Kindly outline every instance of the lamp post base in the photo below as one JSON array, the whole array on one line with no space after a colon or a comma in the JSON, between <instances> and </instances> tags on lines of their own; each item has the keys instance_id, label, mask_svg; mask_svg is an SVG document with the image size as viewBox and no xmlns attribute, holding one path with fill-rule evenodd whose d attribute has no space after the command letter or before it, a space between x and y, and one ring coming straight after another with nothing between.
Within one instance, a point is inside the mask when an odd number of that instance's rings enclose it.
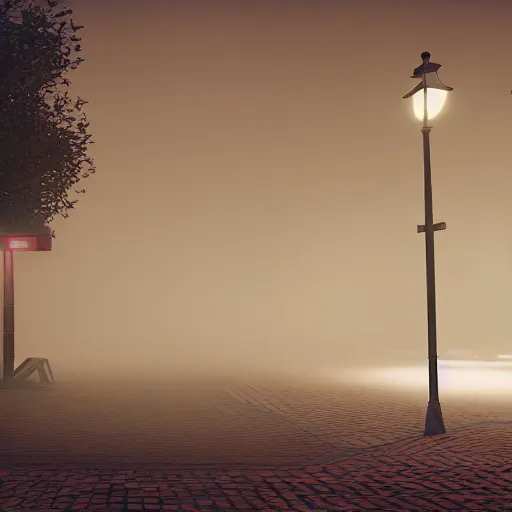
<instances>
[{"instance_id":1,"label":"lamp post base","mask_svg":"<svg viewBox=\"0 0 512 512\"><path fill-rule=\"evenodd\" d=\"M424 437L445 434L446 432L443 419L442 414L441 406L439 402L430 402L428 403L424 433Z\"/></svg>"}]
</instances>

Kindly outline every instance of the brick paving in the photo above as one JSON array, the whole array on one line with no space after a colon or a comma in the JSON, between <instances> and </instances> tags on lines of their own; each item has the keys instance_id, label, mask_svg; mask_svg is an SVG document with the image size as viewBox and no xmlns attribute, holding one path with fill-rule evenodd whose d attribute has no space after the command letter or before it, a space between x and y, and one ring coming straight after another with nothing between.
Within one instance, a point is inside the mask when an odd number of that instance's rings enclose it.
<instances>
[{"instance_id":1,"label":"brick paving","mask_svg":"<svg viewBox=\"0 0 512 512\"><path fill-rule=\"evenodd\" d=\"M78 382L60 383L50 390L0 390L2 425L0 432L0 510L122 511L153 510L263 510L267 511L346 510L446 511L453 510L512 511L512 401L448 398L443 404L448 435L425 439L421 435L426 404L423 396L330 383L247 381L181 382L87 385Z\"/></svg>"}]
</instances>

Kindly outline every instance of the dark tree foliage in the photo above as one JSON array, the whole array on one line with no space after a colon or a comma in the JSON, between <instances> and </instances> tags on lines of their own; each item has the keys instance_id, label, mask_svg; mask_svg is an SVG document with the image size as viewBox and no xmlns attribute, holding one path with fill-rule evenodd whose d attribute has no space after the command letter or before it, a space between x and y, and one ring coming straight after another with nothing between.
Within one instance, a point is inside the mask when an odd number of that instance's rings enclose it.
<instances>
[{"instance_id":1,"label":"dark tree foliage","mask_svg":"<svg viewBox=\"0 0 512 512\"><path fill-rule=\"evenodd\" d=\"M77 201L69 196L74 192L84 193L84 189L77 190L79 182L95 171L94 163L88 154L88 147L92 142L88 130L89 126L83 108L85 101L70 94L69 71L74 70L82 63L79 32L82 27L74 24L72 10L65 8L60 0L29 1L25 0L0 0L0 229L32 229L36 226L46 226L58 215L66 217Z\"/></svg>"}]
</instances>

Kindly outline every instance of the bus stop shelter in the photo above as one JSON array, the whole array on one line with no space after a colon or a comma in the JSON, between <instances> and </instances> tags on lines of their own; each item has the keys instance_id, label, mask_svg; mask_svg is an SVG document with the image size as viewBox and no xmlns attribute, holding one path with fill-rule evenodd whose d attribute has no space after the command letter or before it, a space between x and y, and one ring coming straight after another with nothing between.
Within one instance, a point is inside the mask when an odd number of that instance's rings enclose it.
<instances>
[{"instance_id":1,"label":"bus stop shelter","mask_svg":"<svg viewBox=\"0 0 512 512\"><path fill-rule=\"evenodd\" d=\"M15 328L14 305L14 255L16 252L43 251L52 251L52 236L47 229L39 232L22 231L14 232L0 232L0 250L3 256L3 344L2 379L6 384L13 380L16 374L15 363ZM26 372L32 366L37 366L35 358L31 358L19 366ZM32 361L31 365L28 365L27 361ZM46 360L36 360L41 362Z\"/></svg>"}]
</instances>

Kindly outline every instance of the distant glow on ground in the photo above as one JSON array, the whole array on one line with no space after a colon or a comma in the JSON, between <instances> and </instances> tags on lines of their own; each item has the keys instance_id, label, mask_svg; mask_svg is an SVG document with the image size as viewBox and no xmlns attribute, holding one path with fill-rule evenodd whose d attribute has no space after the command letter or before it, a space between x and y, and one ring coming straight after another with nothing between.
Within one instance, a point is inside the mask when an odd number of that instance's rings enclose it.
<instances>
[{"instance_id":1,"label":"distant glow on ground","mask_svg":"<svg viewBox=\"0 0 512 512\"><path fill-rule=\"evenodd\" d=\"M470 360L472 361L464 360L449 360L445 361L439 360L439 368L501 368L508 369L512 371L512 360L510 361L504 360L507 358L502 358L498 361L486 361Z\"/></svg>"},{"instance_id":2,"label":"distant glow on ground","mask_svg":"<svg viewBox=\"0 0 512 512\"><path fill-rule=\"evenodd\" d=\"M505 361L501 360L476 362L472 361L439 361L439 381L440 391L457 394L497 396L506 394L512 396L512 361ZM428 389L428 369L426 364L424 366L373 368L368 368L343 372L342 380L348 380L353 383L363 384L373 387L382 387L393 388L399 391L419 391Z\"/></svg>"}]
</instances>

